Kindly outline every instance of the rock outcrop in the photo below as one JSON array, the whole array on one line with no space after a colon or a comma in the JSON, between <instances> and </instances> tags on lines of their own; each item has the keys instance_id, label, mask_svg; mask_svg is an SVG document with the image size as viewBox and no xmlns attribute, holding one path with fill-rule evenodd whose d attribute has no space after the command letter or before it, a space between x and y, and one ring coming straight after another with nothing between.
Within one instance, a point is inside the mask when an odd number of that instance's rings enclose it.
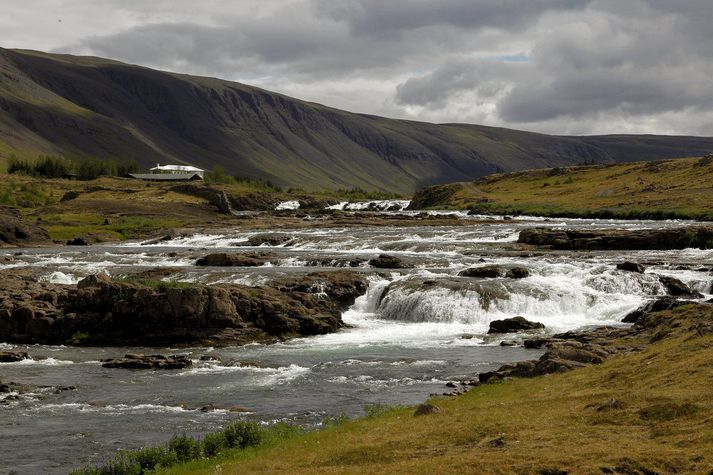
<instances>
[{"instance_id":1,"label":"rock outcrop","mask_svg":"<svg viewBox=\"0 0 713 475\"><path fill-rule=\"evenodd\" d=\"M622 352L639 351L648 344L659 340L672 333L674 329L678 332L685 331L699 335L713 333L713 305L703 303L678 302L672 299L660 299L646 305L624 318L635 323L629 328L605 327L589 330L573 331L555 335L551 337L542 337L526 340L523 345L527 348L546 348L545 353L537 360L531 360L502 366L498 370L479 374L479 379L481 383L506 379L510 377L531 377L562 372L589 365L602 363L611 355ZM690 308L683 309L681 318L676 318L671 312L675 307L690 303Z\"/></svg>"},{"instance_id":2,"label":"rock outcrop","mask_svg":"<svg viewBox=\"0 0 713 475\"><path fill-rule=\"evenodd\" d=\"M267 246L278 246L282 245L287 246L295 239L292 236L281 233L264 233L252 236L244 242L234 243L238 246L248 246L252 247Z\"/></svg>"},{"instance_id":3,"label":"rock outcrop","mask_svg":"<svg viewBox=\"0 0 713 475\"><path fill-rule=\"evenodd\" d=\"M616 265L616 269L620 270L625 271L643 274L645 271L645 266L639 263L627 261Z\"/></svg>"},{"instance_id":4,"label":"rock outcrop","mask_svg":"<svg viewBox=\"0 0 713 475\"><path fill-rule=\"evenodd\" d=\"M499 320L495 320L490 323L488 332L489 334L498 333L510 333L530 331L541 330L545 328L544 324L537 322L530 321L520 316Z\"/></svg>"},{"instance_id":5,"label":"rock outcrop","mask_svg":"<svg viewBox=\"0 0 713 475\"><path fill-rule=\"evenodd\" d=\"M282 278L257 287L238 285L200 285L157 282L154 286L149 282L113 281L104 277L87 277L74 287L34 282L17 277L5 279L6 286L0 290L0 340L27 343L56 344L60 343L106 345L158 345L207 343L215 345L239 344L251 341L264 341L333 332L342 327L341 312L350 306L358 296L367 291L365 276L342 270Z\"/></svg>"},{"instance_id":6,"label":"rock outcrop","mask_svg":"<svg viewBox=\"0 0 713 475\"><path fill-rule=\"evenodd\" d=\"M659 280L666 289L666 290L671 296L689 298L702 298L703 296L701 293L694 290L680 280L676 278L668 276L659 276Z\"/></svg>"},{"instance_id":7,"label":"rock outcrop","mask_svg":"<svg viewBox=\"0 0 713 475\"><path fill-rule=\"evenodd\" d=\"M43 244L51 243L48 232L37 225L26 222L19 211L13 208L6 206L0 206L0 246L23 246Z\"/></svg>"},{"instance_id":8,"label":"rock outcrop","mask_svg":"<svg viewBox=\"0 0 713 475\"><path fill-rule=\"evenodd\" d=\"M520 232L518 243L549 247L558 250L665 250L691 248L707 249L713 247L713 226L691 226L687 227L664 229L636 229L580 230L541 228L526 229Z\"/></svg>"},{"instance_id":9,"label":"rock outcrop","mask_svg":"<svg viewBox=\"0 0 713 475\"><path fill-rule=\"evenodd\" d=\"M101 359L102 367L109 368L140 369L183 369L192 366L192 362L188 357L180 355L165 356L163 355L145 355L127 354L121 358Z\"/></svg>"},{"instance_id":10,"label":"rock outcrop","mask_svg":"<svg viewBox=\"0 0 713 475\"><path fill-rule=\"evenodd\" d=\"M28 353L21 351L0 351L0 363L17 362L24 360L29 358Z\"/></svg>"},{"instance_id":11,"label":"rock outcrop","mask_svg":"<svg viewBox=\"0 0 713 475\"><path fill-rule=\"evenodd\" d=\"M197 267L198 266L231 267L255 267L264 265L273 256L265 254L244 254L234 253L230 254L226 253L213 253L200 258L196 262Z\"/></svg>"},{"instance_id":12,"label":"rock outcrop","mask_svg":"<svg viewBox=\"0 0 713 475\"><path fill-rule=\"evenodd\" d=\"M373 267L387 269L412 268L413 264L409 263L398 257L386 254L382 254L377 257L373 258L368 261L368 264Z\"/></svg>"},{"instance_id":13,"label":"rock outcrop","mask_svg":"<svg viewBox=\"0 0 713 475\"><path fill-rule=\"evenodd\" d=\"M509 267L494 265L485 265L487 266L474 267L463 270L458 275L462 277L483 278L494 278L503 277L517 279L529 277L530 274L528 269L523 267Z\"/></svg>"}]
</instances>

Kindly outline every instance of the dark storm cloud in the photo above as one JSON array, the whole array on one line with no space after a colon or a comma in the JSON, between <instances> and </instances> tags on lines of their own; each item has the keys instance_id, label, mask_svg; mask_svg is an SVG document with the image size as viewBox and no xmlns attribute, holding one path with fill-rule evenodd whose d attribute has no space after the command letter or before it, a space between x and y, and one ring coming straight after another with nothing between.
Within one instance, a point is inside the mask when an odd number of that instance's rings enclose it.
<instances>
[{"instance_id":1,"label":"dark storm cloud","mask_svg":"<svg viewBox=\"0 0 713 475\"><path fill-rule=\"evenodd\" d=\"M421 0L286 0L262 1L192 0L121 1L39 0L46 8L10 0L0 21L0 39L5 44L104 56L159 68L245 81L259 86L338 107L396 117L445 122L468 121L558 133L587 133L632 132L713 134L713 48L709 47L713 32L713 3L709 0ZM43 26L30 35L22 22L34 22Z\"/></svg>"}]
</instances>

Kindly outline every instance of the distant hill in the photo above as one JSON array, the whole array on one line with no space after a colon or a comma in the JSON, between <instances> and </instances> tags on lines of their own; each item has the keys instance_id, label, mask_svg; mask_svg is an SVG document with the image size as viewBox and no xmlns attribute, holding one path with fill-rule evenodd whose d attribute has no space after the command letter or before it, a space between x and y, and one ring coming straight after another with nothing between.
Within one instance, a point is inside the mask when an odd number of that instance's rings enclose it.
<instances>
[{"instance_id":1,"label":"distant hill","mask_svg":"<svg viewBox=\"0 0 713 475\"><path fill-rule=\"evenodd\" d=\"M269 180L279 185L313 189L358 187L408 193L427 185L466 180L493 173L587 163L613 163L704 155L713 149L713 138L658 136L601 136L573 137L553 136L478 125L421 123L346 112L234 82L163 72L100 58L50 54L32 51L0 49L0 158L13 154L27 159L42 154L61 154L72 158L87 157L135 160L145 167L158 163L187 163L209 169L216 166L239 176Z\"/></svg>"}]
</instances>

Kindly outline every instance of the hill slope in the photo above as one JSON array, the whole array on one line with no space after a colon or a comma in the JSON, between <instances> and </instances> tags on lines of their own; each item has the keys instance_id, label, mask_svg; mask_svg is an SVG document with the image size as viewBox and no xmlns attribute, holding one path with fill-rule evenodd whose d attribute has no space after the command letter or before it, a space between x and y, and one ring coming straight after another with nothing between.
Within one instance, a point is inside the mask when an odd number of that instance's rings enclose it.
<instances>
[{"instance_id":1,"label":"hill slope","mask_svg":"<svg viewBox=\"0 0 713 475\"><path fill-rule=\"evenodd\" d=\"M473 125L451 124L442 125L389 119L346 112L229 81L163 72L99 58L49 54L33 51L0 49L0 158L10 156L33 157L40 153L137 160L142 166L165 162L189 163L209 169L219 164L227 171L246 177L269 179L281 185L314 188L362 187L407 193L427 185L463 180L498 172L571 165L584 162L611 163L702 155L713 149L713 138L646 136L561 137Z\"/></svg>"},{"instance_id":2,"label":"hill slope","mask_svg":"<svg viewBox=\"0 0 713 475\"><path fill-rule=\"evenodd\" d=\"M533 170L483 177L471 182L462 182L428 187L417 192L411 203L412 209L468 209L477 213L522 214L549 216L620 218L684 218L713 220L713 154L702 158L690 158L626 164L586 166Z\"/></svg>"}]
</instances>

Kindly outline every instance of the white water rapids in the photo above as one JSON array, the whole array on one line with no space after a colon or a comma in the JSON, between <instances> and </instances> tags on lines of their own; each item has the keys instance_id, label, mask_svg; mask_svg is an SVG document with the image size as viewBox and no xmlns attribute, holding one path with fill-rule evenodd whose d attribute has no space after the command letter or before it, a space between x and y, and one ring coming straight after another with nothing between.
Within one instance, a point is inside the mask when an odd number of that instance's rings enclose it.
<instances>
[{"instance_id":1,"label":"white water rapids","mask_svg":"<svg viewBox=\"0 0 713 475\"><path fill-rule=\"evenodd\" d=\"M64 473L70 467L99 461L117 448L160 443L175 433L202 434L237 418L269 422L279 420L312 426L328 415L361 414L364 404L413 404L442 391L447 381L467 378L509 362L540 357L540 350L498 346L503 339L521 340L523 335L487 336L490 321L517 316L544 323L550 333L597 325L619 325L623 316L649 299L666 293L657 276L673 276L710 297L713 265L713 251L697 250L569 253L524 249L516 244L519 231L525 227L628 228L683 226L687 223L542 219L489 217L487 223L461 213L462 226L306 228L279 230L291 238L279 246L245 247L249 238L266 231L231 231L186 235L155 244L132 243L47 249L0 250L0 272L24 272L41 281L70 286L86 275L104 272L116 277L159 268L167 271L163 279L210 284L227 283L259 285L279 276L348 268L366 275L370 288L342 315L347 327L336 333L272 344L225 348L101 348L0 344L0 349L26 350L32 358L19 363L0 364L0 379L31 385L72 385L78 389L39 397L18 394L0 395L0 432L5 448L0 472L11 466L21 473ZM193 367L177 371L133 371L102 368L97 361L129 353L185 354L195 361ZM194 260L213 252L268 253L265 266L247 268L197 267ZM487 265L527 268L529 277L482 279L457 276L463 269ZM375 269L366 262L382 253L401 258L409 268ZM616 264L625 260L646 263L647 269L643 275L617 270ZM415 214L395 210L406 203L390 203L391 213ZM249 412L229 412L232 406L243 406ZM220 357L220 361L201 360L204 354ZM204 412L197 408L211 404L217 409Z\"/></svg>"}]
</instances>

